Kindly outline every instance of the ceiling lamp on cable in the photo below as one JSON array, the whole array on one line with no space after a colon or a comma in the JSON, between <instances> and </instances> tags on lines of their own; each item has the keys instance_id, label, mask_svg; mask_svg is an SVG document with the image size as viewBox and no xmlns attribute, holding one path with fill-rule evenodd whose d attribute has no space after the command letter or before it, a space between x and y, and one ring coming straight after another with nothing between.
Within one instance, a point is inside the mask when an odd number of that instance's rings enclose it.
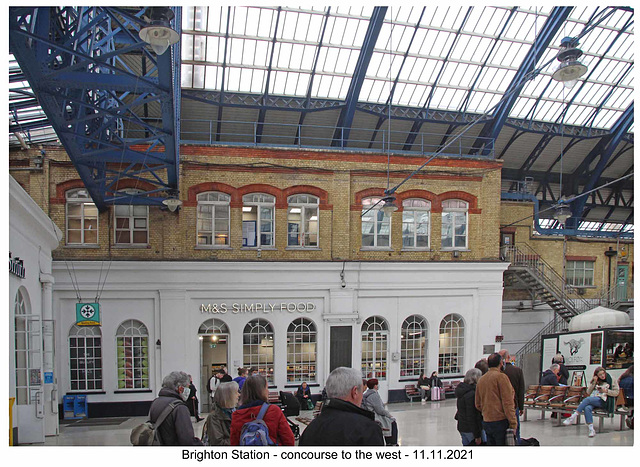
<instances>
[{"instance_id":1,"label":"ceiling lamp on cable","mask_svg":"<svg viewBox=\"0 0 640 467\"><path fill-rule=\"evenodd\" d=\"M587 71L587 67L577 59L584 54L578 47L578 41L576 38L566 37L562 39L560 46L560 51L557 56L557 59L560 63L552 75L553 79L564 84L564 86L570 89L577 83L578 78L582 77Z\"/></svg>"},{"instance_id":2,"label":"ceiling lamp on cable","mask_svg":"<svg viewBox=\"0 0 640 467\"><path fill-rule=\"evenodd\" d=\"M568 218L572 217L572 213L570 208L560 200L560 202L555 207L554 217L557 221L563 225L565 225Z\"/></svg>"},{"instance_id":3,"label":"ceiling lamp on cable","mask_svg":"<svg viewBox=\"0 0 640 467\"><path fill-rule=\"evenodd\" d=\"M178 33L170 27L170 22L175 16L173 11L168 7L148 7L144 15L148 25L141 29L139 33L140 39L150 45L157 55L163 55L170 46L178 42L180 38Z\"/></svg>"},{"instance_id":4,"label":"ceiling lamp on cable","mask_svg":"<svg viewBox=\"0 0 640 467\"><path fill-rule=\"evenodd\" d=\"M394 212L398 210L398 208L396 204L395 203L396 197L391 195L390 195L383 198L381 199L384 203L381 209L385 214L390 215Z\"/></svg>"}]
</instances>

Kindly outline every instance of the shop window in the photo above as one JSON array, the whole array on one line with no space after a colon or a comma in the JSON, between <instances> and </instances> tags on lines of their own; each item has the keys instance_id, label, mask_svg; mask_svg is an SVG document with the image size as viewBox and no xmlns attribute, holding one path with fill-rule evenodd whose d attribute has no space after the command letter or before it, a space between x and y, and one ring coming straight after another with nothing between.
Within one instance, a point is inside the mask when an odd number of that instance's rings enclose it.
<instances>
[{"instance_id":1,"label":"shop window","mask_svg":"<svg viewBox=\"0 0 640 467\"><path fill-rule=\"evenodd\" d=\"M243 222L243 247L271 247L275 246L274 232L275 216L275 197L267 194L254 193L243 196L242 220Z\"/></svg>"},{"instance_id":2,"label":"shop window","mask_svg":"<svg viewBox=\"0 0 640 467\"><path fill-rule=\"evenodd\" d=\"M243 367L258 371L258 373L266 377L269 383L273 383L274 379L274 334L272 326L267 320L257 318L251 321L245 326L243 334Z\"/></svg>"},{"instance_id":3,"label":"shop window","mask_svg":"<svg viewBox=\"0 0 640 467\"><path fill-rule=\"evenodd\" d=\"M115 227L115 244L122 245L144 245L148 244L148 223L149 213L148 206L140 205L115 205L114 209ZM122 190L128 194L132 194L139 193L141 190Z\"/></svg>"},{"instance_id":4,"label":"shop window","mask_svg":"<svg viewBox=\"0 0 640 467\"><path fill-rule=\"evenodd\" d=\"M377 316L369 317L362 325L361 330L362 345L361 366L363 377L367 379L374 378L381 380L387 380L387 359L389 335L388 324L384 318Z\"/></svg>"},{"instance_id":5,"label":"shop window","mask_svg":"<svg viewBox=\"0 0 640 467\"><path fill-rule=\"evenodd\" d=\"M633 365L634 334L633 331L621 331L607 330L605 335L606 343L606 349L605 353L607 369L625 369Z\"/></svg>"},{"instance_id":6,"label":"shop window","mask_svg":"<svg viewBox=\"0 0 640 467\"><path fill-rule=\"evenodd\" d=\"M98 210L86 189L77 189L66 192L66 245L98 245Z\"/></svg>"},{"instance_id":7,"label":"shop window","mask_svg":"<svg viewBox=\"0 0 640 467\"><path fill-rule=\"evenodd\" d=\"M287 382L316 382L317 334L315 325L311 320L304 318L298 318L289 325L287 332Z\"/></svg>"},{"instance_id":8,"label":"shop window","mask_svg":"<svg viewBox=\"0 0 640 467\"><path fill-rule=\"evenodd\" d=\"M441 321L439 331L439 348L438 371L441 375L452 374L462 374L464 367L464 323L462 317L456 314L449 314Z\"/></svg>"},{"instance_id":9,"label":"shop window","mask_svg":"<svg viewBox=\"0 0 640 467\"><path fill-rule=\"evenodd\" d=\"M427 346L427 333L428 327L425 318L417 315L413 315L405 319L402 325L401 334L401 364L400 377L416 376L419 377L422 372L425 371L425 353Z\"/></svg>"},{"instance_id":10,"label":"shop window","mask_svg":"<svg viewBox=\"0 0 640 467\"><path fill-rule=\"evenodd\" d=\"M594 261L566 261L566 284L576 287L590 287L594 285Z\"/></svg>"},{"instance_id":11,"label":"shop window","mask_svg":"<svg viewBox=\"0 0 640 467\"><path fill-rule=\"evenodd\" d=\"M70 383L70 389L73 391L98 391L103 389L101 347L101 332L99 326L80 326L74 325L69 333Z\"/></svg>"},{"instance_id":12,"label":"shop window","mask_svg":"<svg viewBox=\"0 0 640 467\"><path fill-rule=\"evenodd\" d=\"M362 214L361 218L362 238L362 248L389 248L391 244L390 239L391 226L390 228L391 219L390 216L382 211L383 203L380 198L374 197L371 197L362 199Z\"/></svg>"},{"instance_id":13,"label":"shop window","mask_svg":"<svg viewBox=\"0 0 640 467\"><path fill-rule=\"evenodd\" d=\"M135 320L127 320L118 327L116 335L117 359L117 371L118 389L145 389L149 388L149 347L148 342L149 338L147 329L145 325L139 321Z\"/></svg>"},{"instance_id":14,"label":"shop window","mask_svg":"<svg viewBox=\"0 0 640 467\"><path fill-rule=\"evenodd\" d=\"M216 192L206 192L197 195L197 246L229 246L230 212L229 204L230 202L230 196L224 193Z\"/></svg>"},{"instance_id":15,"label":"shop window","mask_svg":"<svg viewBox=\"0 0 640 467\"><path fill-rule=\"evenodd\" d=\"M431 202L423 199L408 199L403 201L402 228L403 248L412 249L429 249L430 245L430 220Z\"/></svg>"},{"instance_id":16,"label":"shop window","mask_svg":"<svg viewBox=\"0 0 640 467\"><path fill-rule=\"evenodd\" d=\"M468 203L464 201L452 199L453 200L446 200L442 202L442 228L441 249L467 249L468 241Z\"/></svg>"},{"instance_id":17,"label":"shop window","mask_svg":"<svg viewBox=\"0 0 640 467\"><path fill-rule=\"evenodd\" d=\"M318 247L319 219L319 200L316 196L304 194L289 196L288 201L287 243L289 247Z\"/></svg>"}]
</instances>

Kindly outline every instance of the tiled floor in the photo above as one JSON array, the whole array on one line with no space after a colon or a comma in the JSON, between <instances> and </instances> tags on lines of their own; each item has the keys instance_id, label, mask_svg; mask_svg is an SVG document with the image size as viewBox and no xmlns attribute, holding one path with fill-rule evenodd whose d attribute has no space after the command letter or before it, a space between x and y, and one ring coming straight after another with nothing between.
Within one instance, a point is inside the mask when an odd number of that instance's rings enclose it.
<instances>
[{"instance_id":1,"label":"tiled floor","mask_svg":"<svg viewBox=\"0 0 640 467\"><path fill-rule=\"evenodd\" d=\"M454 399L437 402L430 402L423 405L419 402L391 404L387 407L397 420L399 428L399 442L401 446L457 446L461 444L454 417L456 408ZM593 438L587 438L587 427L583 424L569 427L559 426L553 420L539 420L539 411L534 411L529 414L529 421L522 422L522 436L526 438L533 437L537 438L542 446L633 446L633 430L618 431L620 419L606 420L604 432ZM145 417L136 417L127 419L118 425L97 425L85 426L73 424L61 424L59 436L46 438L44 446L129 446L129 435L132 428L146 419ZM196 436L199 436L204 422L194 423ZM300 415L311 416L311 411L303 411Z\"/></svg>"}]
</instances>

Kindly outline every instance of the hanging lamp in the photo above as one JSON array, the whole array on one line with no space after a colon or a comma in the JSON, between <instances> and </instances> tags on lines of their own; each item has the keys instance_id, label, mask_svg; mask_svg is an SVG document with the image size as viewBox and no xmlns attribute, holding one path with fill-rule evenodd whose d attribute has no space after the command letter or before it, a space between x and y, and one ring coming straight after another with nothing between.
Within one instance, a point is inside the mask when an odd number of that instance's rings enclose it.
<instances>
[{"instance_id":1,"label":"hanging lamp","mask_svg":"<svg viewBox=\"0 0 640 467\"><path fill-rule=\"evenodd\" d=\"M587 71L587 67L578 60L584 53L578 47L578 39L570 37L566 37L562 39L560 46L560 51L557 56L557 59L560 63L552 75L553 79L564 84L564 87L571 88L576 84L578 79L584 75Z\"/></svg>"},{"instance_id":2,"label":"hanging lamp","mask_svg":"<svg viewBox=\"0 0 640 467\"><path fill-rule=\"evenodd\" d=\"M148 7L144 15L148 23L148 25L141 29L139 33L140 39L150 45L157 55L163 55L170 46L178 42L180 38L178 33L170 27L170 21L174 19L174 12L168 7Z\"/></svg>"}]
</instances>

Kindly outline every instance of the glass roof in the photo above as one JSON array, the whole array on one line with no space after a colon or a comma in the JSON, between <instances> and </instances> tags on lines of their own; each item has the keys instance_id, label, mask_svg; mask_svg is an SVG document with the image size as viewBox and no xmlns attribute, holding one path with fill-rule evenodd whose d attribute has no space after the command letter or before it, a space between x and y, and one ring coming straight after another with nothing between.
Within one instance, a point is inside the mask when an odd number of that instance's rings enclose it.
<instances>
[{"instance_id":1,"label":"glass roof","mask_svg":"<svg viewBox=\"0 0 640 467\"><path fill-rule=\"evenodd\" d=\"M393 105L483 114L493 108L501 99L536 39L553 7L430 7L402 6L389 7L366 72L358 100L362 102L387 103L393 88ZM182 86L188 88L345 100L373 12L373 7L326 7L309 9L264 7L183 7ZM558 62L551 63L533 80L525 84L510 113L509 117L609 129L633 99L633 11L617 10L593 27L607 9L591 7L576 7L553 39L539 62L545 63L557 55L562 37L579 35L589 28L579 42L584 54L581 60L590 70L571 90L550 78Z\"/></svg>"}]
</instances>

